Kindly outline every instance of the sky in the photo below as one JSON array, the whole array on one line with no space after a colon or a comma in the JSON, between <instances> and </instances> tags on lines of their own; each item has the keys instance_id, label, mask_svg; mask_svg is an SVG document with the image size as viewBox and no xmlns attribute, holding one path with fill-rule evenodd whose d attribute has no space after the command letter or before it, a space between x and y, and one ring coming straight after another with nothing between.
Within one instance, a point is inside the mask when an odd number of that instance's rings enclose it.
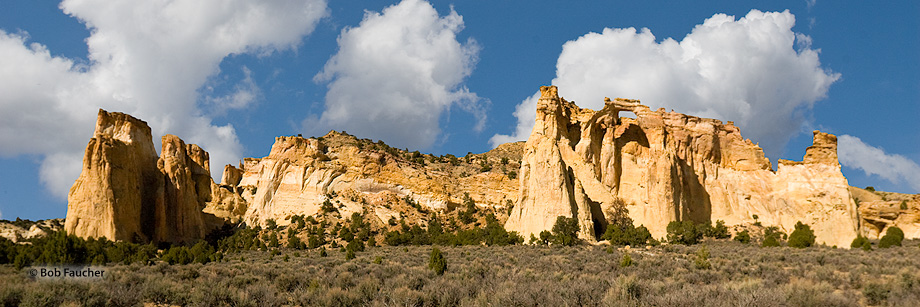
<instances>
[{"instance_id":1,"label":"sky","mask_svg":"<svg viewBox=\"0 0 920 307\"><path fill-rule=\"evenodd\" d=\"M209 151L215 179L225 164L236 164L244 157L266 157L277 135L321 136L333 129L403 148L437 154L462 155L487 151L500 143L526 139L532 127L539 85L558 85L560 95L582 107L600 109L604 97L639 99L649 107L736 122L744 136L761 145L769 159L801 160L815 129L838 135L841 168L851 185L905 193L920 193L920 4L913 1L831 3L824 1L716 1L676 3L659 1L528 1L443 1L207 0L129 1L79 0L49 1L0 0L0 184L0 219L64 218L67 193L80 171L87 142L91 138L98 109L129 113L149 123L158 150L160 135L174 134Z\"/></svg>"}]
</instances>

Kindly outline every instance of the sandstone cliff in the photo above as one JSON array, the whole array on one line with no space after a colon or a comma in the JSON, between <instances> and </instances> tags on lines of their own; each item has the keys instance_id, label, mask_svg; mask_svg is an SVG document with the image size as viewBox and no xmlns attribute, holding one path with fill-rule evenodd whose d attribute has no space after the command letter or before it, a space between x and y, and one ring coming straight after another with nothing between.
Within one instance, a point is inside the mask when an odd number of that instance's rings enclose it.
<instances>
[{"instance_id":1,"label":"sandstone cliff","mask_svg":"<svg viewBox=\"0 0 920 307\"><path fill-rule=\"evenodd\" d=\"M605 214L617 198L623 199L636 225L646 225L655 237L664 237L668 222L678 220L708 221L723 220L729 225L753 224L755 214L763 224L778 226L789 233L799 220L813 227L819 243L846 247L856 235L858 223L855 203L851 199L836 157L836 137L816 131L814 141L803 162L780 161L778 170L774 172L759 146L742 138L739 129L730 122L694 117L661 109L654 111L634 100L618 99L605 101L605 107L598 111L583 109L559 97L555 87L542 87L534 130L524 147L520 176L520 196L506 224L507 229L528 236L551 228L557 216L575 217L581 226L581 237L588 240L596 239L606 222ZM621 111L631 111L637 118L619 117Z\"/></svg>"},{"instance_id":2,"label":"sandstone cliff","mask_svg":"<svg viewBox=\"0 0 920 307\"><path fill-rule=\"evenodd\" d=\"M850 186L850 193L857 203L862 226L860 230L861 234L872 239L878 239L885 234L889 227L895 226L901 229L907 239L915 239L920 238L920 194L905 194L868 190Z\"/></svg>"},{"instance_id":3,"label":"sandstone cliff","mask_svg":"<svg viewBox=\"0 0 920 307\"><path fill-rule=\"evenodd\" d=\"M313 215L319 213L324 202L333 203L340 208L343 216L367 210L377 212L382 222L397 213L389 209L395 203L408 199L428 210L448 210L460 203L466 194L480 206L500 208L510 207L517 194L517 182L509 178L517 174L520 143L507 144L489 153L467 156L468 160L447 156L439 157L395 149L383 144L333 131L320 138L278 137L267 158L246 158L239 169L229 166L225 169L231 172L220 186L221 191L233 191L242 201L230 195L220 202L211 202L205 211L224 217L239 218L252 225L262 224L269 218L283 225L294 215ZM243 216L229 212L245 207ZM236 180L235 172L242 172Z\"/></svg>"},{"instance_id":4,"label":"sandstone cliff","mask_svg":"<svg viewBox=\"0 0 920 307\"><path fill-rule=\"evenodd\" d=\"M187 145L176 136L168 135L163 137L161 157L157 156L153 145L150 127L144 122L126 114L99 110L94 135L87 146L82 173L71 189L68 198L68 209L65 225L66 232L85 238L103 237L113 240L141 242L192 242L202 238L217 221L210 219L201 212L206 202L210 200L212 180L208 174L208 154L196 145Z\"/></svg>"}]
</instances>

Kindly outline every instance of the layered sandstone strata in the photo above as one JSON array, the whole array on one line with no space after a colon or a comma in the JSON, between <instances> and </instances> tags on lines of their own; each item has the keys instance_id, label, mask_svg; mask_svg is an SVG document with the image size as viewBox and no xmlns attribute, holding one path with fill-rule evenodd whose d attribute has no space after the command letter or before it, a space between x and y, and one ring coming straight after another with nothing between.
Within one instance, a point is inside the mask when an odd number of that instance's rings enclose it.
<instances>
[{"instance_id":1,"label":"layered sandstone strata","mask_svg":"<svg viewBox=\"0 0 920 307\"><path fill-rule=\"evenodd\" d=\"M620 99L605 101L605 107L598 111L582 109L558 96L556 87L541 87L534 130L524 147L520 180L520 196L506 224L507 229L527 236L551 229L557 216L575 217L580 223L582 239L595 240L605 226L607 213L618 197L629 204L627 208L636 225L646 225L655 237L665 237L667 224L672 221L689 220L700 222L723 220L729 225L753 224L755 214L761 224L776 225L789 233L798 221L811 225L820 244L847 246L856 235L858 225L856 207L847 190L847 184L836 158L836 137L816 131L814 141L803 162L780 161L778 170L774 172L760 147L741 137L740 130L730 122L694 117L661 109L654 111L634 100ZM631 111L637 118L619 117L621 111Z\"/></svg>"}]
</instances>

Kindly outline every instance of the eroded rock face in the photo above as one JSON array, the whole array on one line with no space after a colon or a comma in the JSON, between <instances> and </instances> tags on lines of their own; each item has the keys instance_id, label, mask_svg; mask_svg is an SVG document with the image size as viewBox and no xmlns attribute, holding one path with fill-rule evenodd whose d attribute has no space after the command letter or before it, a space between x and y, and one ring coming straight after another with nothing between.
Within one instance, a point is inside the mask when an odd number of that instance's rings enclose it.
<instances>
[{"instance_id":1,"label":"eroded rock face","mask_svg":"<svg viewBox=\"0 0 920 307\"><path fill-rule=\"evenodd\" d=\"M210 201L212 181L209 174L208 153L193 143L188 145L174 135L163 136L161 157L157 157L153 144L150 127L144 122L126 114L100 110L94 135L87 146L82 173L70 190L65 228L67 232L84 238L103 237L113 240L139 242L193 242L202 238L217 222L201 212L205 203Z\"/></svg>"},{"instance_id":2,"label":"eroded rock face","mask_svg":"<svg viewBox=\"0 0 920 307\"><path fill-rule=\"evenodd\" d=\"M241 179L237 185L227 185L223 190L234 191L244 200L246 210L241 219L251 225L263 224L269 218L283 226L292 215L313 215L318 213L322 204L327 200L333 203L346 216L352 212L361 212L366 205L376 210L392 205L392 200L401 201L407 197L425 208L436 210L448 208L449 204L460 204L466 192L479 206L492 207L508 206L516 197L517 183L502 172L476 171L463 172L446 167L447 163L435 163L440 166L429 165L425 162L411 162L387 152L388 146L361 141L352 136L332 131L322 138L278 137L267 157L243 159ZM511 144L501 150L513 157L517 145ZM216 204L205 211L219 212Z\"/></svg>"},{"instance_id":3,"label":"eroded rock face","mask_svg":"<svg viewBox=\"0 0 920 307\"><path fill-rule=\"evenodd\" d=\"M83 169L80 176L70 190L68 198L68 209L65 227L66 232L82 237L105 237L112 240L135 241L149 241L154 226L152 216L144 210L151 210L156 207L159 195L156 187L162 186L163 176L157 169L157 156L153 146L150 127L143 121L122 113L110 113L100 109L97 118L97 122L93 138L89 141L83 161ZM147 220L141 217L146 214Z\"/></svg>"},{"instance_id":4,"label":"eroded rock face","mask_svg":"<svg viewBox=\"0 0 920 307\"><path fill-rule=\"evenodd\" d=\"M520 197L506 224L507 230L518 231L526 237L551 228L557 216L576 217L581 225L581 237L590 241L598 237L606 222L605 213L617 198L623 199L636 225L646 225L655 237L665 237L668 222L678 220L708 221L723 220L729 225L753 223L755 213L762 224L778 226L789 233L797 221L812 225L819 243L846 247L856 235L857 225L856 208L847 191L847 183L836 160L836 137L816 131L814 145L810 146L804 162L781 161L776 172L772 171L769 161L757 145L741 137L739 129L730 122L694 117L661 109L654 111L634 100L620 99L605 101L605 107L598 111L583 109L559 97L555 87L542 87L534 130L524 147L520 180ZM637 118L619 117L620 111L631 111Z\"/></svg>"},{"instance_id":5,"label":"eroded rock face","mask_svg":"<svg viewBox=\"0 0 920 307\"><path fill-rule=\"evenodd\" d=\"M202 211L206 202L210 201L212 182L208 165L210 156L198 146L193 144L186 144L175 135L164 135L162 139L162 150L157 165L158 170L164 175L165 180L162 201L157 204L155 218L156 222L155 235L155 241L188 242L193 242L205 236L209 230L203 219Z\"/></svg>"},{"instance_id":6,"label":"eroded rock face","mask_svg":"<svg viewBox=\"0 0 920 307\"><path fill-rule=\"evenodd\" d=\"M913 239L920 238L920 194L907 194L865 190L857 187L849 187L852 197L857 201L861 224L860 234L872 239L880 239L890 227L898 227L903 231L906 239Z\"/></svg>"}]
</instances>

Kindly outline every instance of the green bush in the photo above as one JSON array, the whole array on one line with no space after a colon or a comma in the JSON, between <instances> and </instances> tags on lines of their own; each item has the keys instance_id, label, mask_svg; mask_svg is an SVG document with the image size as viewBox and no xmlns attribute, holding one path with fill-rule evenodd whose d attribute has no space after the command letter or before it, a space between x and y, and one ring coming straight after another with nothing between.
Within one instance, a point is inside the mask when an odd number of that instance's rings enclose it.
<instances>
[{"instance_id":1,"label":"green bush","mask_svg":"<svg viewBox=\"0 0 920 307\"><path fill-rule=\"evenodd\" d=\"M732 239L734 240L741 243L746 244L750 243L751 239L751 237L748 231L749 230L744 230L735 234L735 237Z\"/></svg>"},{"instance_id":2,"label":"green bush","mask_svg":"<svg viewBox=\"0 0 920 307\"><path fill-rule=\"evenodd\" d=\"M611 245L630 245L635 246L640 245L644 245L654 240L648 229L644 226L634 227L631 225L624 227L610 225L600 239L609 241Z\"/></svg>"},{"instance_id":3,"label":"green bush","mask_svg":"<svg viewBox=\"0 0 920 307\"><path fill-rule=\"evenodd\" d=\"M554 244L566 246L572 246L579 243L578 234L579 228L578 221L574 218L570 218L562 216L558 216L556 221L552 229L553 243Z\"/></svg>"},{"instance_id":4,"label":"green bush","mask_svg":"<svg viewBox=\"0 0 920 307\"><path fill-rule=\"evenodd\" d=\"M727 226L725 226L725 222L722 220L717 220L715 227L710 227L706 236L718 239L726 239L731 237L729 232Z\"/></svg>"},{"instance_id":5,"label":"green bush","mask_svg":"<svg viewBox=\"0 0 920 307\"><path fill-rule=\"evenodd\" d=\"M886 230L886 234L880 239L879 244L879 248L888 248L894 246L902 246L902 242L904 238L904 233L899 227L891 226Z\"/></svg>"},{"instance_id":6,"label":"green bush","mask_svg":"<svg viewBox=\"0 0 920 307\"><path fill-rule=\"evenodd\" d=\"M543 245L547 245L552 241L552 237L553 237L551 232L546 230L540 231L539 238Z\"/></svg>"},{"instance_id":7,"label":"green bush","mask_svg":"<svg viewBox=\"0 0 920 307\"><path fill-rule=\"evenodd\" d=\"M777 247L781 246L781 236L784 235L776 226L771 226L764 229L764 240L761 245L763 247Z\"/></svg>"},{"instance_id":8,"label":"green bush","mask_svg":"<svg viewBox=\"0 0 920 307\"><path fill-rule=\"evenodd\" d=\"M434 247L430 255L429 264L429 268L434 271L438 275L443 275L447 268L447 264L445 259L442 254L439 248Z\"/></svg>"},{"instance_id":9,"label":"green bush","mask_svg":"<svg viewBox=\"0 0 920 307\"><path fill-rule=\"evenodd\" d=\"M356 257L355 255L355 251L351 249L346 249L346 253L345 258L346 262L348 260L354 259Z\"/></svg>"},{"instance_id":10,"label":"green bush","mask_svg":"<svg viewBox=\"0 0 920 307\"><path fill-rule=\"evenodd\" d=\"M707 270L713 268L709 260L710 254L706 246L704 246L697 251L697 256L694 261L694 268L699 269Z\"/></svg>"},{"instance_id":11,"label":"green bush","mask_svg":"<svg viewBox=\"0 0 920 307\"><path fill-rule=\"evenodd\" d=\"M861 235L857 235L855 240L854 238L852 243L850 243L850 248L861 248L864 250L868 250L866 251L872 250L872 242L869 242L869 239Z\"/></svg>"},{"instance_id":12,"label":"green bush","mask_svg":"<svg viewBox=\"0 0 920 307\"><path fill-rule=\"evenodd\" d=\"M626 254L625 252L620 262L620 267L626 268L624 267L632 266L634 263L631 257L628 252Z\"/></svg>"},{"instance_id":13,"label":"green bush","mask_svg":"<svg viewBox=\"0 0 920 307\"><path fill-rule=\"evenodd\" d=\"M303 243L300 239L300 238L295 235L288 237L288 247L294 249L301 250L306 248L306 244Z\"/></svg>"},{"instance_id":14,"label":"green bush","mask_svg":"<svg viewBox=\"0 0 920 307\"><path fill-rule=\"evenodd\" d=\"M671 221L667 227L667 238L670 243L675 244L693 245L699 243L702 235L696 225L691 221Z\"/></svg>"},{"instance_id":15,"label":"green bush","mask_svg":"<svg viewBox=\"0 0 920 307\"><path fill-rule=\"evenodd\" d=\"M795 226L795 230L790 234L788 242L788 246L792 247L801 248L805 248L814 245L815 241L815 236L813 232L808 225L804 224L799 221Z\"/></svg>"}]
</instances>

